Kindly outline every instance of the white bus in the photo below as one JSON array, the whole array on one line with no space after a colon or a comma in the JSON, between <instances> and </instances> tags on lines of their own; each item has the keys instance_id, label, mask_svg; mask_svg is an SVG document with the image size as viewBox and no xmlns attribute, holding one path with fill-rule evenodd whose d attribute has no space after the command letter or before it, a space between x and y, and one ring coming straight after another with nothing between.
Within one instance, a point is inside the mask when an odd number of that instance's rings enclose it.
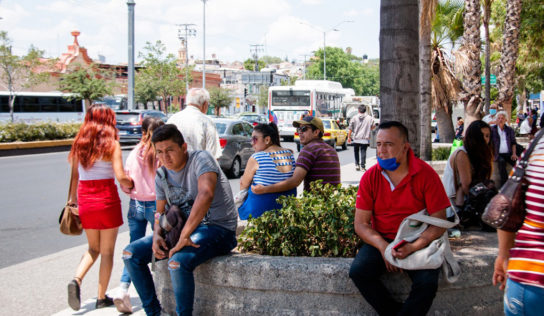
<instances>
[{"instance_id":1,"label":"white bus","mask_svg":"<svg viewBox=\"0 0 544 316\"><path fill-rule=\"evenodd\" d=\"M297 80L294 86L274 86L269 88L268 95L268 110L273 112L278 119L278 126L281 138L293 140L295 130L291 123L295 120L298 120L305 115L310 115L322 118L338 118L343 117L342 104L342 100L346 92L339 82L316 80Z\"/></svg>"},{"instance_id":2,"label":"white bus","mask_svg":"<svg viewBox=\"0 0 544 316\"><path fill-rule=\"evenodd\" d=\"M69 101L65 98L71 94L58 92L15 92L16 97L14 104L14 121L30 123L41 121L68 122L73 121L83 121L85 113L84 100L79 101L73 100ZM6 122L10 121L9 97L9 91L0 91L0 122Z\"/></svg>"}]
</instances>

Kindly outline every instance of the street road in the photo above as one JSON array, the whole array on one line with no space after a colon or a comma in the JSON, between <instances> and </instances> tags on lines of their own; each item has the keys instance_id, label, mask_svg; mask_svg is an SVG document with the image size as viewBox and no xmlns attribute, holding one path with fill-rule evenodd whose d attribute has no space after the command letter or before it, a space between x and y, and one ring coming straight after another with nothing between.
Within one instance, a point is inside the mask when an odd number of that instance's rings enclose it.
<instances>
[{"instance_id":1,"label":"street road","mask_svg":"<svg viewBox=\"0 0 544 316\"><path fill-rule=\"evenodd\" d=\"M15 264L43 256L86 243L85 236L66 236L59 232L58 218L61 210L66 200L69 178L69 165L67 161L68 152L53 153L6 157L0 157L0 193L2 220L0 224L0 269ZM350 145L347 151L337 151L342 165L354 162L353 149ZM126 219L129 198L119 190L122 202L124 223L120 228L121 232L128 230ZM231 179L230 182L234 195L239 191L239 179ZM284 147L296 150L293 142L283 142ZM367 154L368 158L375 156L375 150L369 149ZM123 153L124 159L129 154L130 148L124 148Z\"/></svg>"}]
</instances>

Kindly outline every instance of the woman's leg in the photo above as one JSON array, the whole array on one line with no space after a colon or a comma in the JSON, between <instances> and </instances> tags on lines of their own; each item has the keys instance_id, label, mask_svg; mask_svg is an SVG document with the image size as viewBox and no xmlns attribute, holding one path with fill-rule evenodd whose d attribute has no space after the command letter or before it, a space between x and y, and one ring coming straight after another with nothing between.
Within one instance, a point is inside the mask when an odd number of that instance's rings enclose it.
<instances>
[{"instance_id":1,"label":"woman's leg","mask_svg":"<svg viewBox=\"0 0 544 316\"><path fill-rule=\"evenodd\" d=\"M98 299L104 299L110 279L113 266L113 260L115 245L116 240L118 232L118 228L113 228L111 229L100 230L100 253L101 257L99 273L98 295Z\"/></svg>"},{"instance_id":2,"label":"woman's leg","mask_svg":"<svg viewBox=\"0 0 544 316\"><path fill-rule=\"evenodd\" d=\"M99 230L93 229L84 229L88 242L88 250L84 253L78 266L75 275L76 281L80 284L86 274L90 268L94 263L100 253L100 235Z\"/></svg>"}]
</instances>

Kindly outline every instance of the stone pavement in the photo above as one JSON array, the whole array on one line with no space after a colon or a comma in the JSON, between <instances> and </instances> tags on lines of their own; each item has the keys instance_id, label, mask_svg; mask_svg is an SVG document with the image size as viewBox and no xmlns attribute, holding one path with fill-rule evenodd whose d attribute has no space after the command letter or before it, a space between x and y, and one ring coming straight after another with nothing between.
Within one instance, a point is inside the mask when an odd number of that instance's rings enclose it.
<instances>
[{"instance_id":1,"label":"stone pavement","mask_svg":"<svg viewBox=\"0 0 544 316\"><path fill-rule=\"evenodd\" d=\"M95 263L86 276L81 287L82 308L76 312L69 308L67 304L67 284L72 278L78 263L87 246L81 245L49 255L31 260L5 268L0 269L0 279L3 285L0 289L0 296L3 302L0 306L0 315L53 315L57 316L72 315L120 315L114 306L97 310L94 309L97 292L99 261ZM113 296L117 289L123 266L121 258L122 249L129 243L129 235L127 231L118 235L115 253L114 265L108 295ZM342 183L346 185L357 185L363 173L355 171L355 166L352 162L341 166ZM145 315L141 307L141 303L132 285L130 291L134 311L133 315ZM375 164L376 158L367 158L367 168ZM367 157L373 156L374 150L369 149ZM303 191L301 185L299 192Z\"/></svg>"}]
</instances>

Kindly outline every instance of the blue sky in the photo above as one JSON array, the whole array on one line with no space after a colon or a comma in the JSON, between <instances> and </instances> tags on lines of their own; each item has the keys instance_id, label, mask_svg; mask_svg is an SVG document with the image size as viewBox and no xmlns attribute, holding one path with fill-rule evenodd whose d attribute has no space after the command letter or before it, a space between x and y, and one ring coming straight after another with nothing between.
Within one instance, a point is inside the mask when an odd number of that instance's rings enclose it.
<instances>
[{"instance_id":1,"label":"blue sky","mask_svg":"<svg viewBox=\"0 0 544 316\"><path fill-rule=\"evenodd\" d=\"M379 0L350 1L344 0L208 0L206 4L206 55L209 59L214 52L221 61L245 60L250 57L250 44L264 44L263 54L302 61L304 56L323 46L323 31L330 30L343 21L350 20L354 22L340 24L337 31L326 32L326 46L352 47L353 54L360 56L366 54L371 58L379 57ZM71 30L80 30L79 43L88 49L91 58L97 58L98 54L105 55L107 63L127 63L127 0L0 0L0 30L5 30L13 41L13 53L24 54L31 44L46 51L46 56L58 57L72 41ZM189 39L189 54L201 59L202 53L202 23L203 5L201 0L135 0L135 45L136 55L141 51L147 41L154 42L159 39L166 45L168 52L176 54L179 47L177 23L195 23L198 35Z\"/></svg>"}]
</instances>

